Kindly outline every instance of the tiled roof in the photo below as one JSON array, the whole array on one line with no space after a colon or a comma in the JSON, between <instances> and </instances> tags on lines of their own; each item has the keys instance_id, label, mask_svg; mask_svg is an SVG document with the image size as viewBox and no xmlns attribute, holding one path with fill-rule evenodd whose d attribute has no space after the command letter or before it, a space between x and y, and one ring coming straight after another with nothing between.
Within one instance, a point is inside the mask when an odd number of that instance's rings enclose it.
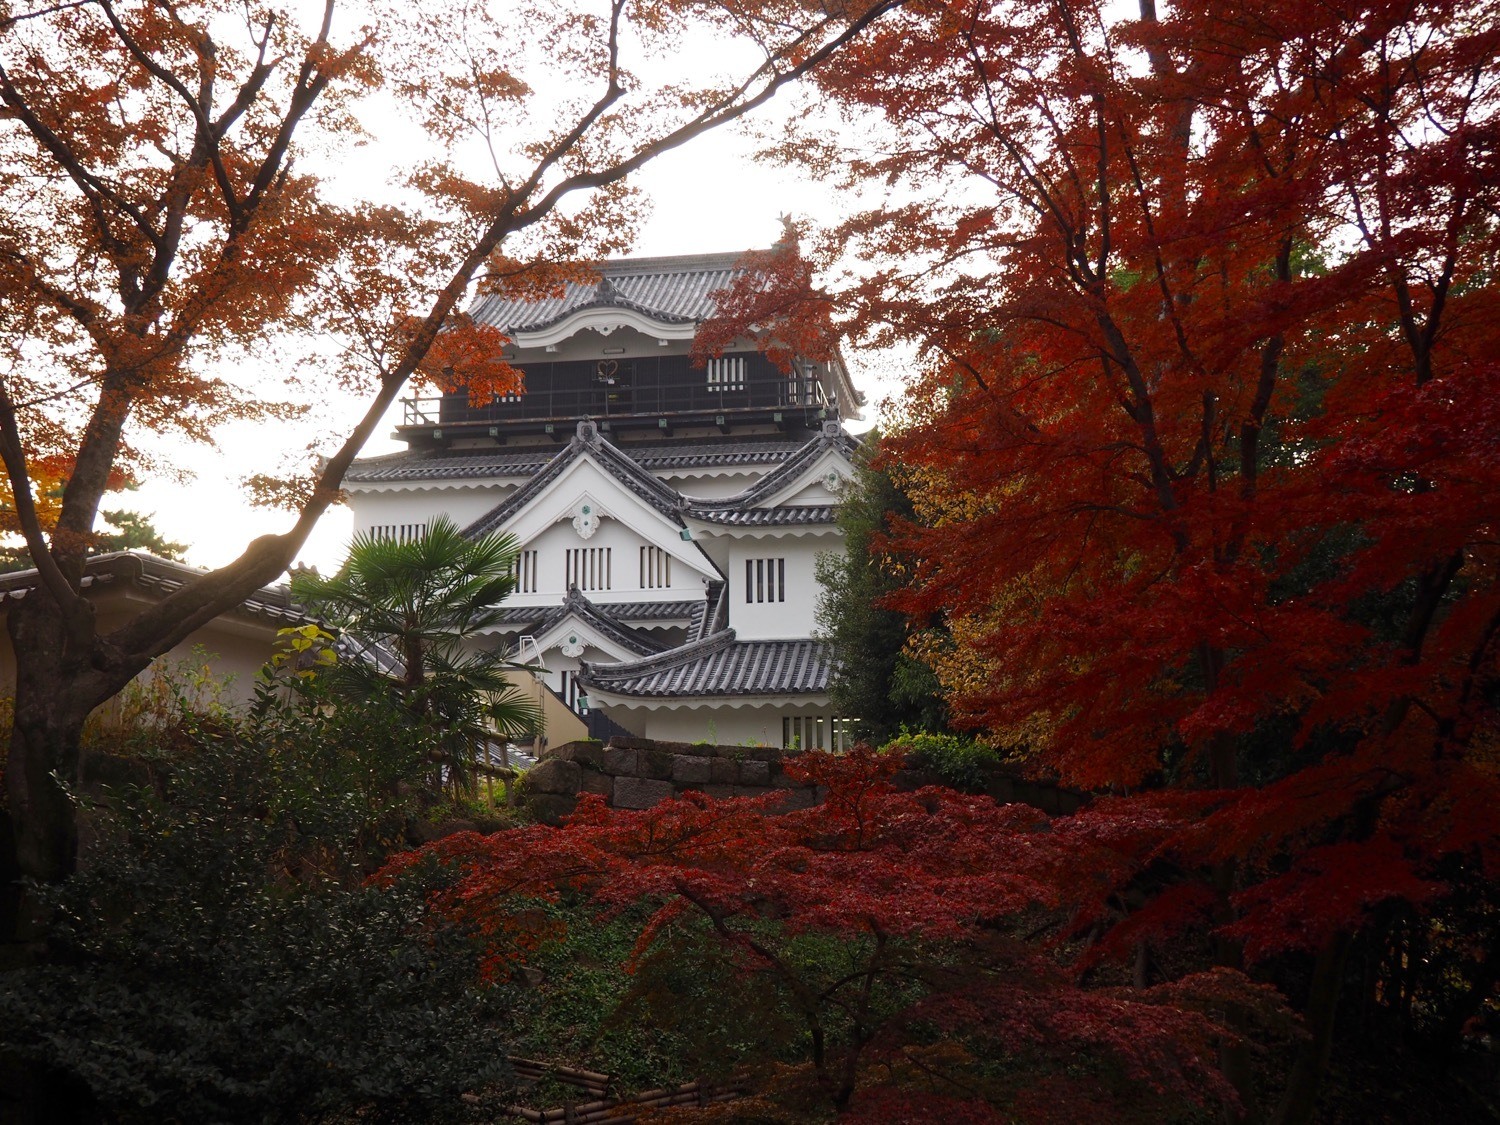
<instances>
[{"instance_id":1,"label":"tiled roof","mask_svg":"<svg viewBox=\"0 0 1500 1125\"><path fill-rule=\"evenodd\" d=\"M696 628L706 615L708 602L699 599L655 602L594 603L595 609L619 622L628 622L645 626L686 621L690 630ZM529 625L537 622L551 612L553 607L541 606L513 606L500 609L497 620L501 625Z\"/></svg>"},{"instance_id":2,"label":"tiled roof","mask_svg":"<svg viewBox=\"0 0 1500 1125\"><path fill-rule=\"evenodd\" d=\"M740 493L728 497L704 499L688 498L683 511L696 518L712 522L753 524L758 523L831 522L815 518L799 519L789 516L779 518L750 516L751 512L757 510L764 512L792 511L791 507L783 509L757 509L760 503L776 494L793 482L829 450L837 450L851 460L858 454L859 442L836 423L827 423L824 428L790 457ZM730 512L740 513L744 519L727 518Z\"/></svg>"},{"instance_id":3,"label":"tiled roof","mask_svg":"<svg viewBox=\"0 0 1500 1125\"><path fill-rule=\"evenodd\" d=\"M530 631L539 636L570 616L575 616L628 650L642 656L661 653L666 647L658 641L619 623L608 610L593 603L575 588L570 588L563 603L544 612Z\"/></svg>"},{"instance_id":4,"label":"tiled roof","mask_svg":"<svg viewBox=\"0 0 1500 1125\"><path fill-rule=\"evenodd\" d=\"M582 662L579 675L580 685L612 695L632 697L682 697L809 694L826 692L832 662L827 646L811 640L737 640L733 630L724 630L707 638L640 660L611 664Z\"/></svg>"},{"instance_id":5,"label":"tiled roof","mask_svg":"<svg viewBox=\"0 0 1500 1125\"><path fill-rule=\"evenodd\" d=\"M590 307L626 307L667 323L688 323L705 319L714 312L713 293L726 287L740 271L736 264L743 254L732 253L614 260L598 264L600 280L593 284L566 283L562 295L534 300L515 299L498 293L481 297L470 311L475 321L513 332L537 331L554 324L575 311Z\"/></svg>"},{"instance_id":6,"label":"tiled roof","mask_svg":"<svg viewBox=\"0 0 1500 1125\"><path fill-rule=\"evenodd\" d=\"M82 584L85 590L99 590L129 584L165 597L209 572L201 568L135 551L102 553L85 560ZM277 626L300 626L318 620L292 600L288 587L281 585L257 590L242 601L237 608L238 612L249 616L265 618ZM0 598L20 599L39 584L39 573L35 568L0 575Z\"/></svg>"},{"instance_id":7,"label":"tiled roof","mask_svg":"<svg viewBox=\"0 0 1500 1125\"><path fill-rule=\"evenodd\" d=\"M601 608L616 620L652 622L687 620L698 621L705 612L706 602L699 600L618 603L609 603Z\"/></svg>"},{"instance_id":8,"label":"tiled roof","mask_svg":"<svg viewBox=\"0 0 1500 1125\"><path fill-rule=\"evenodd\" d=\"M480 479L530 475L545 466L558 450L557 446L549 445L514 451L445 451L409 450L355 461L344 476L347 483L442 479Z\"/></svg>"},{"instance_id":9,"label":"tiled roof","mask_svg":"<svg viewBox=\"0 0 1500 1125\"><path fill-rule=\"evenodd\" d=\"M685 509L686 513L705 522L729 526L755 527L824 524L836 523L836 509L830 505L814 505L810 506L783 506L767 508L723 509L701 509L691 506Z\"/></svg>"},{"instance_id":10,"label":"tiled roof","mask_svg":"<svg viewBox=\"0 0 1500 1125\"><path fill-rule=\"evenodd\" d=\"M545 467L508 498L466 528L464 534L473 537L501 530L509 520L539 494L575 460L586 453L591 454L600 466L630 491L680 526L680 497L677 491L652 476L636 462L600 436L596 423L585 421L579 423L576 435Z\"/></svg>"},{"instance_id":11,"label":"tiled roof","mask_svg":"<svg viewBox=\"0 0 1500 1125\"><path fill-rule=\"evenodd\" d=\"M805 445L805 441L795 440L758 441L735 436L710 443L632 445L622 446L621 450L645 468L655 470L781 463L792 456Z\"/></svg>"},{"instance_id":12,"label":"tiled roof","mask_svg":"<svg viewBox=\"0 0 1500 1125\"><path fill-rule=\"evenodd\" d=\"M698 641L728 628L728 609L729 587L727 582L711 583L707 591L709 610L697 625L690 633L691 638Z\"/></svg>"},{"instance_id":13,"label":"tiled roof","mask_svg":"<svg viewBox=\"0 0 1500 1125\"><path fill-rule=\"evenodd\" d=\"M349 483L460 479L482 479L530 475L544 468L560 451L555 444L510 450L408 450L355 461L344 478ZM660 442L633 444L618 448L643 468L654 471L735 466L770 465L782 463L806 445L805 441L758 441L735 437L712 442Z\"/></svg>"}]
</instances>

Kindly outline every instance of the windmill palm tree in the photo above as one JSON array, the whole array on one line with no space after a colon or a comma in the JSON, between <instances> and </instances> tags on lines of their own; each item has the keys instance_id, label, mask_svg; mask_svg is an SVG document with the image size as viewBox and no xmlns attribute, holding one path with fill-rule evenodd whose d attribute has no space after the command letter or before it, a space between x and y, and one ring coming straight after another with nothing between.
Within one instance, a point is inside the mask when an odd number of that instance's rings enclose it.
<instances>
[{"instance_id":1,"label":"windmill palm tree","mask_svg":"<svg viewBox=\"0 0 1500 1125\"><path fill-rule=\"evenodd\" d=\"M438 754L456 787L472 787L477 753L495 735L507 739L530 737L541 720L536 704L512 685L507 672L520 667L472 644L475 637L500 622L500 603L515 589L514 564L519 545L507 534L469 539L444 515L432 520L423 535L402 542L366 534L355 537L343 567L333 576L299 575L292 580L293 595L340 630L355 658L341 660L329 677L334 691L365 699L391 696L415 721L430 728Z\"/></svg>"}]
</instances>

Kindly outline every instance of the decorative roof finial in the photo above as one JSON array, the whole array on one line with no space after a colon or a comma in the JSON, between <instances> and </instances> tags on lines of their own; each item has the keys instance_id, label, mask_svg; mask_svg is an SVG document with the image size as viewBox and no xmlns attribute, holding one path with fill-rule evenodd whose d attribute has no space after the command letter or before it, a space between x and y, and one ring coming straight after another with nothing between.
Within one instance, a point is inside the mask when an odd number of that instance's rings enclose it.
<instances>
[{"instance_id":1,"label":"decorative roof finial","mask_svg":"<svg viewBox=\"0 0 1500 1125\"><path fill-rule=\"evenodd\" d=\"M783 227L782 237L775 243L775 247L795 247L799 244L801 231L798 225L790 213L783 213L777 217Z\"/></svg>"}]
</instances>

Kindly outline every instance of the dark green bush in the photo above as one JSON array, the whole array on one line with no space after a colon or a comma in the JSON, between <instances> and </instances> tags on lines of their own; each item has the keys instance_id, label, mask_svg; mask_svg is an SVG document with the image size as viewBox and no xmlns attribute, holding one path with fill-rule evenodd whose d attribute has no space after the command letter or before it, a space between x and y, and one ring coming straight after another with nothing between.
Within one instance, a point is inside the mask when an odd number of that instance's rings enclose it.
<instances>
[{"instance_id":1,"label":"dark green bush","mask_svg":"<svg viewBox=\"0 0 1500 1125\"><path fill-rule=\"evenodd\" d=\"M411 765L399 743L369 744L384 729L380 717L350 708L335 715L265 701L252 718L180 730L173 751L157 756L157 781L111 793L87 813L95 839L81 872L66 883L34 892L53 914L48 963L0 976L0 1047L86 1084L109 1117L123 1121L314 1121L337 1117L399 1121L457 1119L465 1110L460 1095L503 1079L506 1048L499 1031L507 994L478 984L478 942L430 909L419 875L391 887L365 884L373 837L390 815L399 776Z\"/></svg>"},{"instance_id":2,"label":"dark green bush","mask_svg":"<svg viewBox=\"0 0 1500 1125\"><path fill-rule=\"evenodd\" d=\"M945 784L964 792L979 792L983 790L990 771L999 763L999 754L991 747L957 734L902 733L881 746L881 753L897 752L905 754L907 767L932 773Z\"/></svg>"}]
</instances>

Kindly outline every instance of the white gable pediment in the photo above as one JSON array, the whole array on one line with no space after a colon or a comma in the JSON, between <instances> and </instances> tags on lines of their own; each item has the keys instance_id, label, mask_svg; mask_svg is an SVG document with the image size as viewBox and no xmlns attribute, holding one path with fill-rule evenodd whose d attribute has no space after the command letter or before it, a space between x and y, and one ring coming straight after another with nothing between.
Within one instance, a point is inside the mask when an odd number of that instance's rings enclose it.
<instances>
[{"instance_id":1,"label":"white gable pediment","mask_svg":"<svg viewBox=\"0 0 1500 1125\"><path fill-rule=\"evenodd\" d=\"M760 508L839 504L848 485L855 475L855 467L846 455L836 448L830 448L805 469L789 480L782 487L758 500L753 506Z\"/></svg>"},{"instance_id":2,"label":"white gable pediment","mask_svg":"<svg viewBox=\"0 0 1500 1125\"><path fill-rule=\"evenodd\" d=\"M641 659L641 651L628 648L606 634L576 614L570 613L535 638L538 650L544 654L555 649L564 657L573 658L581 657L587 648L608 654L611 659L618 662Z\"/></svg>"},{"instance_id":3,"label":"white gable pediment","mask_svg":"<svg viewBox=\"0 0 1500 1125\"><path fill-rule=\"evenodd\" d=\"M646 543L659 548L703 578L718 579L718 572L699 547L682 539L679 524L625 486L585 451L507 520L504 529L525 545L559 522L570 523L581 539L590 539L604 520L615 520Z\"/></svg>"},{"instance_id":4,"label":"white gable pediment","mask_svg":"<svg viewBox=\"0 0 1500 1125\"><path fill-rule=\"evenodd\" d=\"M554 324L535 330L519 330L513 333L515 345L523 349L555 347L582 331L591 330L605 336L619 329L631 329L645 336L662 341L690 341L696 333L696 324L692 322L673 322L658 319L636 309L619 305L588 306L573 311Z\"/></svg>"}]
</instances>

